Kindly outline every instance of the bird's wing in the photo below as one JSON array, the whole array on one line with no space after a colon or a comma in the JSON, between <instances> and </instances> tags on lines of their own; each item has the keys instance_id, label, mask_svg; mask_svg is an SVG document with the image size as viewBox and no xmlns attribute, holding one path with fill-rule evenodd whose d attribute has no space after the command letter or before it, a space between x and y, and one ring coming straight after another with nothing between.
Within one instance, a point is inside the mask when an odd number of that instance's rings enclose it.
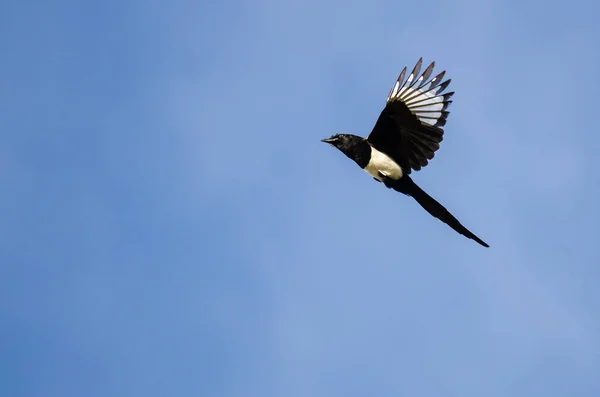
<instances>
[{"instance_id":1,"label":"bird's wing","mask_svg":"<svg viewBox=\"0 0 600 397\"><path fill-rule=\"evenodd\" d=\"M367 140L378 150L386 153L402 166L406 173L410 173L410 169L419 170L428 164L428 160L432 159L443 138L443 129L449 112L446 110L452 101L448 100L454 93L442 93L448 86L451 80L442 81L445 71L428 80L432 73L435 64L433 61L417 79L422 63L421 58L405 81L406 66L402 71L387 97L387 102Z\"/></svg>"}]
</instances>

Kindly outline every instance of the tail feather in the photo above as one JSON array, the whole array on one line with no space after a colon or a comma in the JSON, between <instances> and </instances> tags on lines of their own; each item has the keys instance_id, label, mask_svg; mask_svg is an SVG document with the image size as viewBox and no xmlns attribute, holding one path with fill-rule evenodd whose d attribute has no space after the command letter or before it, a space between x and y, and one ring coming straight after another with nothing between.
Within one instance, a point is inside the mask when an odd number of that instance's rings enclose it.
<instances>
[{"instance_id":1,"label":"tail feather","mask_svg":"<svg viewBox=\"0 0 600 397\"><path fill-rule=\"evenodd\" d=\"M490 246L474 234L465 227L443 206L414 183L410 177L405 176L396 184L391 187L400 192L411 196L427 211L433 216L445 223L459 233L469 238L474 240L486 248Z\"/></svg>"}]
</instances>

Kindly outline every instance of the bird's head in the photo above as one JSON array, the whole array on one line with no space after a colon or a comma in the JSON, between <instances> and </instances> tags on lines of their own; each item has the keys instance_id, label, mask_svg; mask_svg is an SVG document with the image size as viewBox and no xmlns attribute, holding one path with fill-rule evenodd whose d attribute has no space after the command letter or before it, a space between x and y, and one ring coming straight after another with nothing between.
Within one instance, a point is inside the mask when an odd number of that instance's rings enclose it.
<instances>
[{"instance_id":1,"label":"bird's head","mask_svg":"<svg viewBox=\"0 0 600 397\"><path fill-rule=\"evenodd\" d=\"M346 134L337 134L323 140L322 138L321 142L327 143L343 152L347 154L351 151L358 142L364 139L356 135Z\"/></svg>"}]
</instances>

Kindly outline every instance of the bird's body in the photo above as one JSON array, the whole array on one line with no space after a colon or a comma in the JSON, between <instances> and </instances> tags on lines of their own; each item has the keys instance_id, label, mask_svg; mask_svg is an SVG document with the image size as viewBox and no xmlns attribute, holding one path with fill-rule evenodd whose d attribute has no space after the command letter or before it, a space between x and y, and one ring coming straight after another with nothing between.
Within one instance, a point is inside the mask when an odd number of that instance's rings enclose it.
<instances>
[{"instance_id":1,"label":"bird's body","mask_svg":"<svg viewBox=\"0 0 600 397\"><path fill-rule=\"evenodd\" d=\"M404 175L402 168L392 159L386 154L369 145L370 147L370 158L368 163L364 170L380 182L384 182L385 177L396 180L400 179Z\"/></svg>"},{"instance_id":2,"label":"bird's body","mask_svg":"<svg viewBox=\"0 0 600 397\"><path fill-rule=\"evenodd\" d=\"M450 103L449 99L454 93L441 94L451 81L441 82L445 71L427 81L433 69L434 62L418 77L422 60L421 58L405 82L404 79L406 68L404 68L388 96L386 106L381 113L370 135L366 138L349 134L338 134L323 140L343 152L376 180L399 192L412 197L428 212L448 225L458 232L488 248L488 245L468 230L444 207L415 184L410 176L411 170L418 170L427 165L438 149L443 137L443 131L441 126L445 125L448 114L446 110Z\"/></svg>"}]
</instances>

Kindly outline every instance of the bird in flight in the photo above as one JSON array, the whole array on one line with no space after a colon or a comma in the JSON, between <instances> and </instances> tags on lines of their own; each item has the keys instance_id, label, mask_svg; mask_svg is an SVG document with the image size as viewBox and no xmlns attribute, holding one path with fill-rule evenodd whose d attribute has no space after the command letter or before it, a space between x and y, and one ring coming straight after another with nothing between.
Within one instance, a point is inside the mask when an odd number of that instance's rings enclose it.
<instances>
[{"instance_id":1,"label":"bird in flight","mask_svg":"<svg viewBox=\"0 0 600 397\"><path fill-rule=\"evenodd\" d=\"M367 138L349 134L337 134L321 141L335 147L355 162L375 179L389 188L414 198L424 209L459 233L477 242L486 248L490 246L463 226L448 210L419 187L410 177L411 170L417 171L426 166L438 149L443 138L443 128L449 113L447 109L453 92L444 93L451 80L442 81L445 71L428 80L432 74L435 62L431 63L419 77L423 59L421 57L405 81L406 70L405 66L388 95L386 104L370 134Z\"/></svg>"}]
</instances>

